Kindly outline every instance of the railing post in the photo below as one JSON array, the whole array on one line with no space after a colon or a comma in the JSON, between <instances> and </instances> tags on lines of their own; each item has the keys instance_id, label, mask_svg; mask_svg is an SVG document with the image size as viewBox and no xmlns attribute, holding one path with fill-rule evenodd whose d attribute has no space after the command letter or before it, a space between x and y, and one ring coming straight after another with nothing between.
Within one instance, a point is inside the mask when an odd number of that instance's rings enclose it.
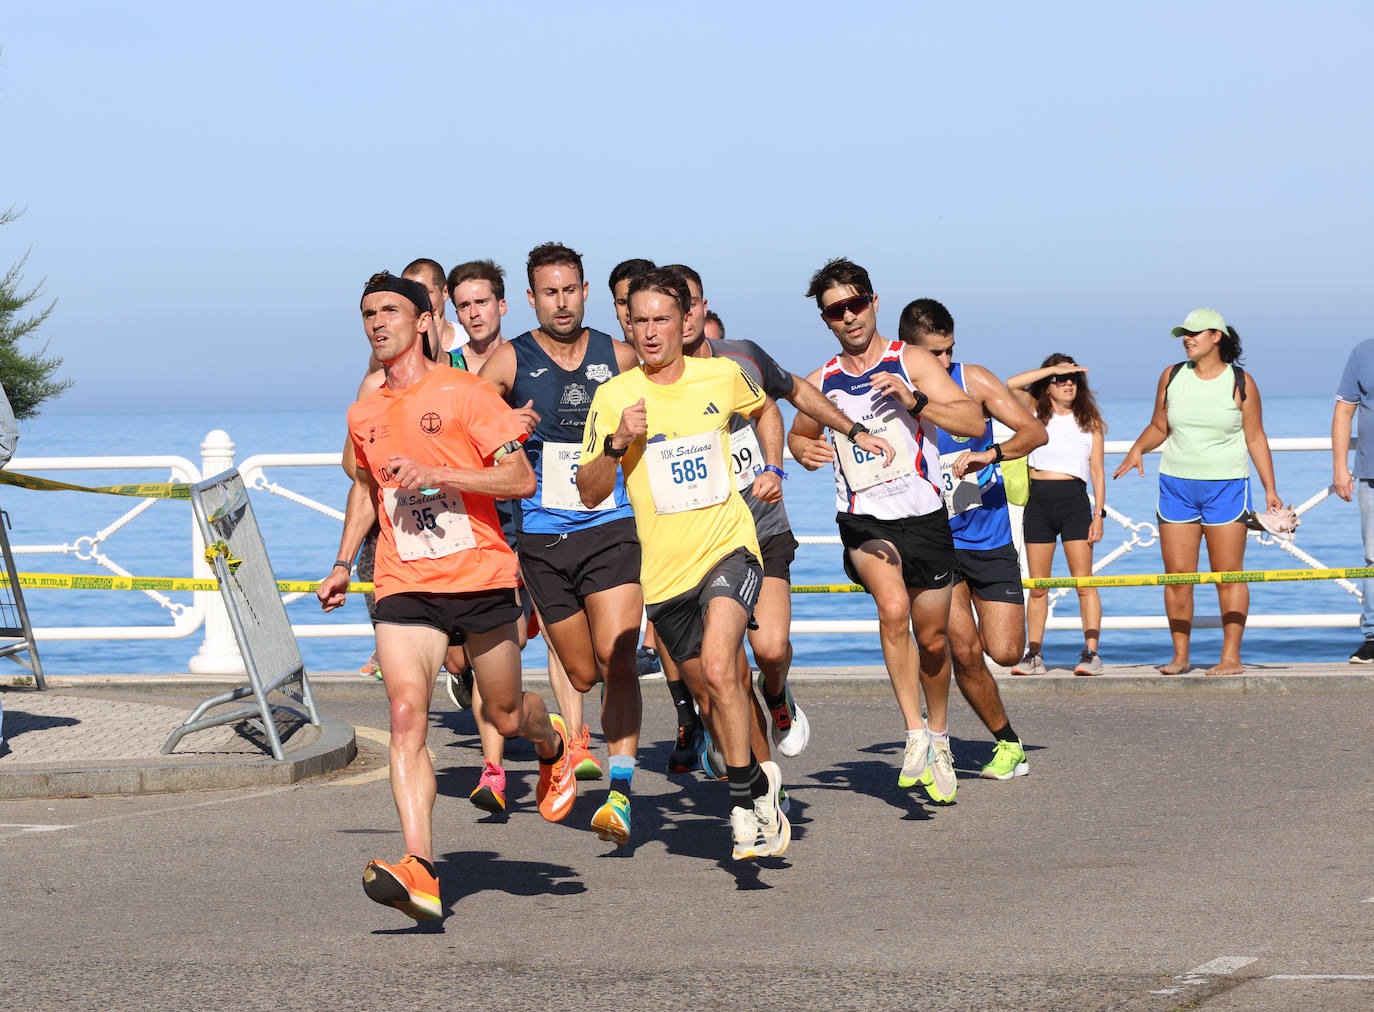
<instances>
[{"instance_id":1,"label":"railing post","mask_svg":"<svg viewBox=\"0 0 1374 1012\"><path fill-rule=\"evenodd\" d=\"M189 661L189 671L196 674L245 675L246 669L237 645L220 593L216 591L196 591L195 595L205 617L205 638L198 652ZM235 445L226 431L217 428L208 433L201 445L202 453L201 475L209 479L233 467ZM204 556L205 546L197 524L192 516L193 572L196 578L213 578L213 573Z\"/></svg>"}]
</instances>

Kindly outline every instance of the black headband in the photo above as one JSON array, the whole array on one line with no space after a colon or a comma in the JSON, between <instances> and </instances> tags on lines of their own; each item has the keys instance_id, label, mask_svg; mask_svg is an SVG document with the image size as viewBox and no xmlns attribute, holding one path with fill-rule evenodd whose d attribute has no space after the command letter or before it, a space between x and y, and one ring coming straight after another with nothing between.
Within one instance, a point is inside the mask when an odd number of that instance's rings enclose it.
<instances>
[{"instance_id":1,"label":"black headband","mask_svg":"<svg viewBox=\"0 0 1374 1012\"><path fill-rule=\"evenodd\" d=\"M427 289L417 281L392 275L388 272L381 272L370 279L365 287L363 297L378 292L390 292L403 296L413 303L417 310L417 315L432 312L432 307Z\"/></svg>"}]
</instances>

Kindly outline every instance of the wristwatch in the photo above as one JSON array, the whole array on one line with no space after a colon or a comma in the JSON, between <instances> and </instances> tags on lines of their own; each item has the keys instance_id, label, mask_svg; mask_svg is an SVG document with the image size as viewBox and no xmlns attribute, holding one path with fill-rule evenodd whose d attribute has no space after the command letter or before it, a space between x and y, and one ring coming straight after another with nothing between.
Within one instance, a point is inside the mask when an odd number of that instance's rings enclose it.
<instances>
[{"instance_id":1,"label":"wristwatch","mask_svg":"<svg viewBox=\"0 0 1374 1012\"><path fill-rule=\"evenodd\" d=\"M847 434L847 438L852 441L857 434L867 434L870 430L861 422L855 422Z\"/></svg>"},{"instance_id":2,"label":"wristwatch","mask_svg":"<svg viewBox=\"0 0 1374 1012\"><path fill-rule=\"evenodd\" d=\"M1003 449L1000 443L995 443L991 445L990 449L994 451L994 463L1001 463L1004 459L1004 454Z\"/></svg>"},{"instance_id":3,"label":"wristwatch","mask_svg":"<svg viewBox=\"0 0 1374 1012\"><path fill-rule=\"evenodd\" d=\"M910 415L917 418L929 402L929 397L920 391L913 389L912 392L915 399L914 405L908 409Z\"/></svg>"},{"instance_id":4,"label":"wristwatch","mask_svg":"<svg viewBox=\"0 0 1374 1012\"><path fill-rule=\"evenodd\" d=\"M608 434L605 438L603 444L603 454L614 459L622 458L628 451L629 447L617 450L614 446L612 440L612 435Z\"/></svg>"}]
</instances>

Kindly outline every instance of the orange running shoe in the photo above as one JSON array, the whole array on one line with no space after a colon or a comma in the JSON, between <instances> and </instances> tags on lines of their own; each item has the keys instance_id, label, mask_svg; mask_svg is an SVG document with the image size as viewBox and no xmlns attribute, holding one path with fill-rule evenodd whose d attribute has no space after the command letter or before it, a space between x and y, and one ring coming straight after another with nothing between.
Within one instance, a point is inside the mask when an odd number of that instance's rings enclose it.
<instances>
[{"instance_id":1,"label":"orange running shoe","mask_svg":"<svg viewBox=\"0 0 1374 1012\"><path fill-rule=\"evenodd\" d=\"M603 774L603 768L596 758L590 753L590 731L588 725L584 724L579 735L573 738L569 744L572 762L576 778L580 780L593 780L600 779Z\"/></svg>"},{"instance_id":2,"label":"orange running shoe","mask_svg":"<svg viewBox=\"0 0 1374 1012\"><path fill-rule=\"evenodd\" d=\"M572 759L571 741L567 727L562 717L555 714L548 718L563 744L563 755L553 764L539 763L539 778L536 790L538 808L542 817L551 822L561 821L570 812L576 796L577 782Z\"/></svg>"},{"instance_id":3,"label":"orange running shoe","mask_svg":"<svg viewBox=\"0 0 1374 1012\"><path fill-rule=\"evenodd\" d=\"M442 910L439 893L439 883L431 865L412 855L406 854L397 865L377 860L368 862L363 874L364 889L369 898L384 905L389 905L418 920L442 918Z\"/></svg>"}]
</instances>

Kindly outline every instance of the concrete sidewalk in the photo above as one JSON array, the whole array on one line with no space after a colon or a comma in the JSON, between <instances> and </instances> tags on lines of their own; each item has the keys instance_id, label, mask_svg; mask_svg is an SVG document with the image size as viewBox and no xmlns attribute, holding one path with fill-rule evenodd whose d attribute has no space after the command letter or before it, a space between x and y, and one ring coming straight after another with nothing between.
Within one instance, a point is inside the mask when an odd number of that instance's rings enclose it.
<instances>
[{"instance_id":1,"label":"concrete sidewalk","mask_svg":"<svg viewBox=\"0 0 1374 1012\"><path fill-rule=\"evenodd\" d=\"M324 717L322 727L314 728L299 715L279 717L278 726L288 758L275 762L262 735L244 724L215 728L186 736L172 755L162 755L162 744L200 700L218 694L242 679L179 675L50 676L48 692L0 685L5 744L11 750L0 758L0 799L170 792L286 784L346 767L357 753L353 726ZM1075 677L1069 669L1053 669L1044 676L1014 677L1001 670L994 671L1003 694L1206 693L1286 693L1374 690L1374 666L1343 664L1251 664L1242 676L1207 677L1200 668L1187 675L1165 677L1149 666L1110 666L1102 676ZM798 668L790 676L813 692L887 694L892 690L881 666L828 669ZM309 676L318 703L327 714L329 700L384 699L382 683L350 672L324 672ZM549 698L547 679L542 672L526 671L526 685ZM641 679L647 694L666 694L661 674Z\"/></svg>"}]
</instances>

